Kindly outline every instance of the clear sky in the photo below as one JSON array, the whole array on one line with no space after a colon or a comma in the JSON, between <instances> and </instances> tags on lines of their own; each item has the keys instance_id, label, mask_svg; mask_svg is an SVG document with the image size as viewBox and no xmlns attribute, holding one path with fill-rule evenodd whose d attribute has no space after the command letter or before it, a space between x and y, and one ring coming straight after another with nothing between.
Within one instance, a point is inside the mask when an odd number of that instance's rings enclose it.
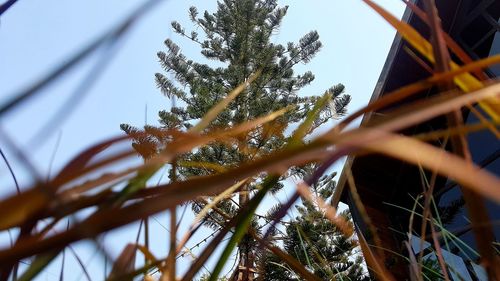
<instances>
[{"instance_id":1,"label":"clear sky","mask_svg":"<svg viewBox=\"0 0 500 281\"><path fill-rule=\"evenodd\" d=\"M169 107L169 101L155 88L154 73L161 71L156 56L156 52L163 49L163 41L170 36L180 45L186 55L199 60L198 48L187 41L176 36L170 31L170 21L176 20L184 24L187 30L191 30L192 26L188 21L187 10L189 6L196 5L200 12L206 9L213 10L217 1L199 0L170 0L162 3L140 20L121 42L109 64L84 98L58 126L53 129L53 134L47 139L34 139L37 132L72 93L99 58L99 52L43 90L39 97L0 118L0 128L28 155L42 176L48 174L52 156L54 155L52 171L56 171L74 155L92 143L120 134L119 123L126 123L141 126L145 123L157 124L157 111ZM68 58L87 43L118 23L143 1L135 0L87 0L83 1L31 0L21 0L0 18L0 105ZM394 36L394 30L360 0L287 0L278 3L290 6L279 33L272 39L280 43L295 41L310 30L318 30L324 48L309 64L299 66L298 71L312 70L317 79L301 92L305 95L321 94L333 84L342 83L346 86L346 92L352 95L351 112L367 103L376 83ZM133 241L135 234L132 226L115 233L110 251L114 257L121 251L125 241ZM0 146L11 160L14 169L25 188L31 181L24 167L17 161L5 143L5 136L0 136ZM0 196L13 192L14 188L3 161L0 165ZM380 0L376 1L399 17L405 8L400 0ZM87 267L99 281L102 277L102 261L94 257ZM80 280L81 276L73 258L68 258L68 266L73 272L65 274L66 280ZM81 251L83 260L88 260L94 251L87 243L79 243L76 247ZM51 280L59 273L56 265L40 276L40 280ZM163 256L166 246L165 239L157 239L162 241L157 249L158 256ZM167 237L166 231L156 224L154 235ZM55 156L54 151L58 137L60 141ZM158 219L167 222L164 216Z\"/></svg>"}]
</instances>

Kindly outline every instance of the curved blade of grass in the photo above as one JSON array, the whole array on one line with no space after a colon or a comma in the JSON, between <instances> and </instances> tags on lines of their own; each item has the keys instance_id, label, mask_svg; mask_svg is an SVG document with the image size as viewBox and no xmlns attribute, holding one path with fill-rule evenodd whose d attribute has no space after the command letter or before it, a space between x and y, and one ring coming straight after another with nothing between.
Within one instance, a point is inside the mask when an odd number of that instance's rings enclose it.
<instances>
[{"instance_id":1,"label":"curved blade of grass","mask_svg":"<svg viewBox=\"0 0 500 281\"><path fill-rule=\"evenodd\" d=\"M456 43L454 39L450 37L448 33L444 32L442 34L447 45L454 54L464 63L468 64L474 62L467 53ZM429 19L426 13L422 10L415 4L408 0L402 0L414 13L416 15L423 21L427 24L429 24ZM482 80L489 80L489 78L484 72L478 70L472 70L473 73Z\"/></svg>"},{"instance_id":2,"label":"curved blade of grass","mask_svg":"<svg viewBox=\"0 0 500 281\"><path fill-rule=\"evenodd\" d=\"M425 142L434 141L448 137L453 136L460 135L464 135L485 130L485 129L489 128L489 125L482 123L478 123L474 124L466 125L465 126L446 129L429 132L413 135L414 138Z\"/></svg>"},{"instance_id":3,"label":"curved blade of grass","mask_svg":"<svg viewBox=\"0 0 500 281\"><path fill-rule=\"evenodd\" d=\"M193 147L206 144L216 139L223 139L241 134L253 129L259 126L274 120L275 119L284 114L292 108L292 106L290 106L271 113L265 116L254 119L238 125L229 129L217 130L205 135L201 135L192 133L191 132L185 133L175 142L170 144L166 151L175 151L179 153L189 152Z\"/></svg>"},{"instance_id":4,"label":"curved blade of grass","mask_svg":"<svg viewBox=\"0 0 500 281\"><path fill-rule=\"evenodd\" d=\"M451 178L461 183L465 187L469 187L474 191L500 204L500 192L495 187L500 186L500 179L472 164L468 163L459 157L428 144L412 139L412 138L394 134L388 134L384 133L386 136L383 140L365 144L365 148L417 165L421 165L425 168Z\"/></svg>"},{"instance_id":5,"label":"curved blade of grass","mask_svg":"<svg viewBox=\"0 0 500 281\"><path fill-rule=\"evenodd\" d=\"M341 130L344 128L350 123L367 112L378 110L412 96L439 83L449 81L458 75L487 67L496 64L500 64L500 55L497 55L476 61L446 72L433 74L430 78L405 86L386 94L383 96L371 102L366 106L351 114L341 121L340 121L338 125L331 130L333 131Z\"/></svg>"},{"instance_id":6,"label":"curved blade of grass","mask_svg":"<svg viewBox=\"0 0 500 281\"><path fill-rule=\"evenodd\" d=\"M379 123L376 127L381 130L392 131L396 131L407 126L407 124L416 124L430 119L429 116L438 116L444 113L450 112L466 104L474 103L475 101L497 96L500 90L500 83L498 83L466 95L455 96L455 91L445 94L439 95L435 97L429 98L425 101L416 102L410 105L397 110L388 116L384 121ZM375 127L373 123L371 126Z\"/></svg>"},{"instance_id":7,"label":"curved blade of grass","mask_svg":"<svg viewBox=\"0 0 500 281\"><path fill-rule=\"evenodd\" d=\"M128 243L122 251L119 256L114 263L110 274L109 275L108 279L110 279L123 273L124 272L129 272L133 270L134 268L136 257L137 246L136 244Z\"/></svg>"},{"instance_id":8,"label":"curved blade of grass","mask_svg":"<svg viewBox=\"0 0 500 281\"><path fill-rule=\"evenodd\" d=\"M205 144L218 138L223 138L245 132L260 125L271 121L287 112L291 108L286 108L259 118L246 122L228 130L217 131L214 133L203 136L193 136L180 138L178 142L170 146L168 150L158 157L150 160L146 166L142 165L126 171L126 174L151 166L162 164L177 154L186 152L197 146ZM48 194L37 189L31 189L16 196L10 197L0 202L0 212L4 215L0 223L0 229L6 229L18 225L37 214L41 212L40 210L47 206L52 198L49 198ZM105 165L113 163L124 158L136 154L132 151L127 151L123 153L119 153L96 163L86 166L86 165L96 154L101 152L106 148L115 143L130 138L127 136L122 136L104 142L90 148L81 153L71 161L58 175L50 184L54 190L62 184L66 183L94 170ZM96 181L95 184L102 184L102 181ZM175 134L171 131L165 131L169 134ZM178 136L185 135L178 133Z\"/></svg>"},{"instance_id":9,"label":"curved blade of grass","mask_svg":"<svg viewBox=\"0 0 500 281\"><path fill-rule=\"evenodd\" d=\"M359 240L359 244L364 254L364 257L367 264L380 280L389 281L393 281L397 280L394 277L387 269L384 265L380 263L381 259L376 256L371 250L363 234L362 233L358 233Z\"/></svg>"},{"instance_id":10,"label":"curved blade of grass","mask_svg":"<svg viewBox=\"0 0 500 281\"><path fill-rule=\"evenodd\" d=\"M115 173L106 173L99 177L95 179L88 180L81 184L74 186L72 186L58 193L58 197L61 201L70 200L74 198L82 197L84 193L95 188L102 186L106 184L111 184L123 182L125 180L130 180L131 176L137 170L134 168L130 169L126 169L122 171Z\"/></svg>"},{"instance_id":11,"label":"curved blade of grass","mask_svg":"<svg viewBox=\"0 0 500 281\"><path fill-rule=\"evenodd\" d=\"M95 156L111 146L116 143L122 141L129 139L129 136L119 136L121 137L113 138L90 147L77 155L65 165L54 179L55 182L60 181L65 182L61 178L67 177L67 175L75 171L79 171L83 169Z\"/></svg>"},{"instance_id":12,"label":"curved blade of grass","mask_svg":"<svg viewBox=\"0 0 500 281\"><path fill-rule=\"evenodd\" d=\"M2 220L0 220L0 230L5 230L17 226L31 218L35 214L45 207L47 203L46 197L37 190L29 190L13 197L5 199L0 202L0 210L2 210Z\"/></svg>"}]
</instances>

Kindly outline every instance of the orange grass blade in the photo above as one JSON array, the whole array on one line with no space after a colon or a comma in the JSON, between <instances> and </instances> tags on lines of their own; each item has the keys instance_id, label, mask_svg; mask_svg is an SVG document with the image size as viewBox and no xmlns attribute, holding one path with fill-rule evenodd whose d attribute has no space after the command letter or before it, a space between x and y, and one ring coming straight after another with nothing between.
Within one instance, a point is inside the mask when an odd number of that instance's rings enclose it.
<instances>
[{"instance_id":1,"label":"orange grass blade","mask_svg":"<svg viewBox=\"0 0 500 281\"><path fill-rule=\"evenodd\" d=\"M114 263L110 274L108 278L109 279L113 278L116 276L123 274L125 272L130 272L134 270L134 269L136 258L137 245L135 244L130 243L125 246L125 247L117 259Z\"/></svg>"},{"instance_id":2,"label":"orange grass blade","mask_svg":"<svg viewBox=\"0 0 500 281\"><path fill-rule=\"evenodd\" d=\"M334 130L342 129L357 118L368 112L382 109L387 106L395 103L412 96L441 82L449 81L458 75L487 67L496 64L500 64L500 55L496 55L470 63L447 72L435 74L429 78L400 88L383 96L350 115L340 122Z\"/></svg>"},{"instance_id":3,"label":"orange grass blade","mask_svg":"<svg viewBox=\"0 0 500 281\"><path fill-rule=\"evenodd\" d=\"M380 263L381 259L377 257L375 253L373 253L368 245L364 236L362 233L358 233L359 240L359 244L364 254L365 260L368 266L376 275L380 280L389 281L393 281L397 280L394 277L383 264Z\"/></svg>"},{"instance_id":4,"label":"orange grass blade","mask_svg":"<svg viewBox=\"0 0 500 281\"><path fill-rule=\"evenodd\" d=\"M459 157L428 144L413 139L409 137L393 134L379 132L384 135L383 140L364 144L367 149L418 165L422 166L429 170L435 171L443 176L447 176L461 183L465 187L470 188L475 192L480 194L487 198L500 204L500 191L494 187L500 186L500 180L496 176L481 169L475 165L467 162Z\"/></svg>"},{"instance_id":5,"label":"orange grass blade","mask_svg":"<svg viewBox=\"0 0 500 281\"><path fill-rule=\"evenodd\" d=\"M177 135L182 135L177 142L170 145L167 150L159 156L152 159L145 165L141 165L131 168L117 176L125 176L146 167L168 162L177 154L188 152L195 147L206 144L216 139L225 138L245 132L265 123L269 122L286 113L291 108L286 108L277 111L265 116L249 121L227 130L216 131L214 133L202 136L191 134L183 134L177 133ZM48 205L53 198L47 193L40 190L30 190L6 199L0 202L0 211L3 215L3 219L0 222L0 230L9 228L22 223ZM56 187L67 182L78 178L98 168L112 163L135 154L133 151L128 151L111 156L93 164L84 167L86 163L105 148L112 144L130 138L128 137L118 137L89 148L80 154L84 159L79 161L77 157L66 166L63 171L67 170L66 174L61 173L48 185ZM113 180L116 178L110 175L96 180L94 184L102 184L105 179ZM96 186L89 185L82 188L86 190ZM175 134L171 130L164 133ZM72 194L69 190L65 195Z\"/></svg>"},{"instance_id":6,"label":"orange grass blade","mask_svg":"<svg viewBox=\"0 0 500 281\"><path fill-rule=\"evenodd\" d=\"M399 20L377 4L370 0L362 0L366 3L378 13L395 28L397 29L400 35L418 51L430 61L434 63L435 62L432 45L414 29L409 25ZM483 87L482 83L469 73L465 73L455 78L454 81L460 88L466 92L474 91ZM491 116L493 120L498 121L500 120L500 98L494 96L494 98L484 101L478 103L483 109L486 112ZM450 65L452 70L458 68L457 64L451 61Z\"/></svg>"},{"instance_id":7,"label":"orange grass blade","mask_svg":"<svg viewBox=\"0 0 500 281\"><path fill-rule=\"evenodd\" d=\"M448 33L442 31L442 34L447 45L454 54L464 63L468 64L473 62L469 55L450 37ZM428 24L429 20L427 14L423 11L416 5L409 0L403 0L404 3L423 21ZM489 78L485 73L478 70L472 70L473 73L482 80L488 80Z\"/></svg>"}]
</instances>

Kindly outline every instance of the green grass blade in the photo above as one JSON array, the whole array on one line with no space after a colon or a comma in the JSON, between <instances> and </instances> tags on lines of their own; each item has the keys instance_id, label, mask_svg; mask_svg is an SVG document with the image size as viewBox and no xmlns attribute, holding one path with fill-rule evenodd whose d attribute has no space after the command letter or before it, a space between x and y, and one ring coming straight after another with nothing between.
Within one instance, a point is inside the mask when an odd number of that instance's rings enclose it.
<instances>
[{"instance_id":1,"label":"green grass blade","mask_svg":"<svg viewBox=\"0 0 500 281\"><path fill-rule=\"evenodd\" d=\"M28 281L33 279L43 270L58 256L59 252L58 250L54 251L48 252L47 253L39 255L35 258L29 267L22 275L18 280L19 281Z\"/></svg>"}]
</instances>

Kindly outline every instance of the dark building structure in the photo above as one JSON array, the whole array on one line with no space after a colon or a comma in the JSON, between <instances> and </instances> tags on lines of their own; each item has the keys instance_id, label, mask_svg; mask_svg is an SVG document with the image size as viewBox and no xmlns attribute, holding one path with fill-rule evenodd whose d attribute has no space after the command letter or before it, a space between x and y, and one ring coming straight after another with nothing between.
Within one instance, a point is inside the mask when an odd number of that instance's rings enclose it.
<instances>
[{"instance_id":1,"label":"dark building structure","mask_svg":"<svg viewBox=\"0 0 500 281\"><path fill-rule=\"evenodd\" d=\"M385 249L403 254L406 250L402 243L407 237L410 216L417 197L422 194L425 177L430 176L413 165L380 155L369 155L348 158L337 188L337 198L349 205L358 230L370 239L369 231L354 203L347 179L347 171L351 171L358 192L370 218L376 228ZM500 0L435 0L442 22L443 29L474 59L483 58L500 53ZM444 257L453 269L449 274L453 280L486 280L485 271L478 265L479 259L460 186L445 178L438 178L435 187L434 198L442 220L442 224L448 234L443 240ZM409 45L397 35L394 41L372 97L372 101L400 87L425 79L430 76L429 71L416 61ZM495 173L500 175L500 140L488 130L468 134L469 149L476 164ZM385 264L399 280L408 279L408 266L403 258L386 251ZM447 122L445 117L440 117L402 131L406 134L416 134L446 128ZM429 39L429 27L408 8L402 18ZM486 199L486 205L492 222L500 222L500 205ZM420 239L415 236L412 245L415 254L430 246L429 241L423 242L424 247L420 250ZM385 111L379 111L364 116L361 126L383 115ZM500 66L494 66L486 70L487 75L492 78L500 75ZM466 123L479 123L475 115L464 112ZM493 225L496 240L500 242L500 223ZM438 92L434 88L419 96L430 96ZM430 251L425 252L426 258L435 259L435 255ZM418 6L422 7L422 1L414 1ZM407 99L401 103L413 101ZM461 61L453 57L456 62Z\"/></svg>"}]
</instances>

